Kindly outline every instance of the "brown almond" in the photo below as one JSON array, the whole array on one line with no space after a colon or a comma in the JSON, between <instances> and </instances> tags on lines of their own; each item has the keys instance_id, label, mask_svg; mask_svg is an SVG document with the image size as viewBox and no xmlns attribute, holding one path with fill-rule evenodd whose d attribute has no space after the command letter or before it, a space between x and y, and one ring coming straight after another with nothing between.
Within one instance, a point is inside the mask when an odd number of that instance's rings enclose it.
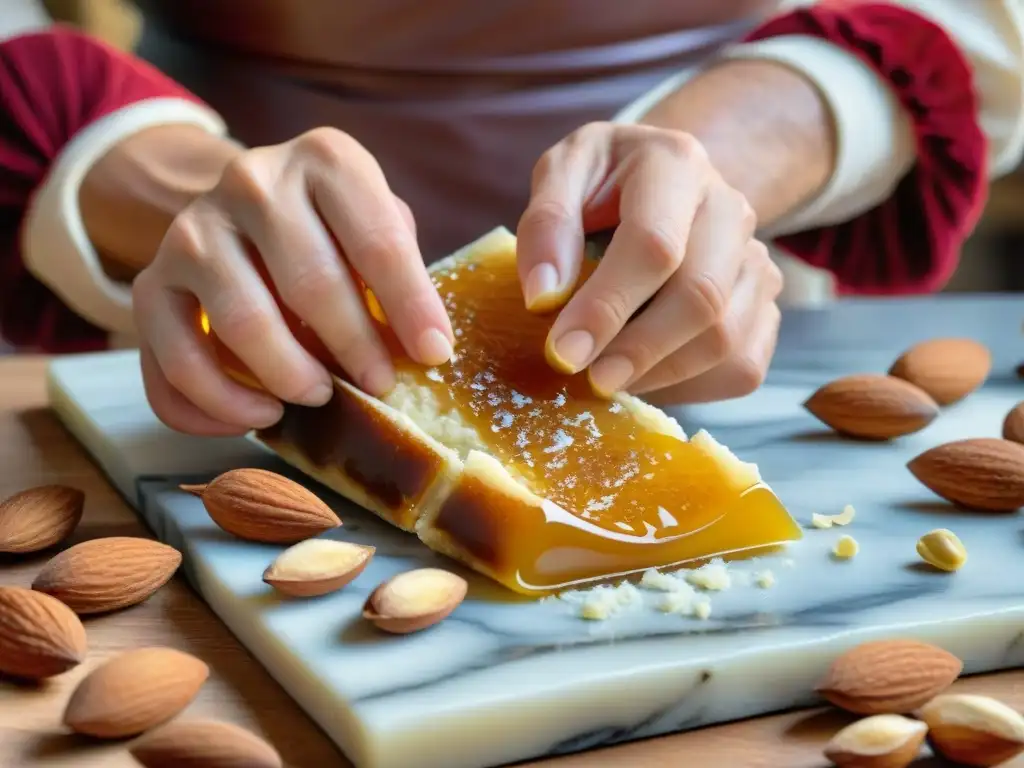
<instances>
[{"instance_id":1,"label":"brown almond","mask_svg":"<svg viewBox=\"0 0 1024 768\"><path fill-rule=\"evenodd\" d=\"M378 586L364 605L363 617L385 631L396 634L404 634L418 631L434 625L448 617L467 595L468 583L456 574L440 569L424 568L401 573Z\"/></svg>"},{"instance_id":2,"label":"brown almond","mask_svg":"<svg viewBox=\"0 0 1024 768\"><path fill-rule=\"evenodd\" d=\"M933 751L960 765L988 767L1005 764L1024 751L1024 718L1017 711L997 700L985 696L965 694L947 694L937 697L923 706L919 714L929 729L928 739Z\"/></svg>"},{"instance_id":3,"label":"brown almond","mask_svg":"<svg viewBox=\"0 0 1024 768\"><path fill-rule=\"evenodd\" d=\"M0 586L0 673L21 679L38 680L59 675L78 665L85 658L87 651L87 639L85 629L77 615L63 603L47 595L24 588Z\"/></svg>"},{"instance_id":4,"label":"brown almond","mask_svg":"<svg viewBox=\"0 0 1024 768\"><path fill-rule=\"evenodd\" d=\"M908 469L922 484L947 501L972 509L995 512L1010 512L1024 506L1024 445L1010 441L994 438L974 438L945 443L924 452L908 463Z\"/></svg>"},{"instance_id":5,"label":"brown almond","mask_svg":"<svg viewBox=\"0 0 1024 768\"><path fill-rule=\"evenodd\" d=\"M44 550L64 540L74 531L82 516L85 497L81 490L61 485L44 485L24 490L0 502L0 553L30 553Z\"/></svg>"},{"instance_id":6,"label":"brown almond","mask_svg":"<svg viewBox=\"0 0 1024 768\"><path fill-rule=\"evenodd\" d=\"M311 597L323 595L342 588L361 574L372 558L375 551L374 547L327 539L310 539L291 546L280 554L264 572L263 580L283 594L298 597Z\"/></svg>"},{"instance_id":7,"label":"brown almond","mask_svg":"<svg viewBox=\"0 0 1024 768\"><path fill-rule=\"evenodd\" d=\"M95 737L113 739L135 736L169 720L182 711L196 696L210 673L207 665L193 656L171 648L152 647L129 651L116 656L90 672L79 684L70 698L64 713L63 722L69 728L78 733Z\"/></svg>"},{"instance_id":8,"label":"brown almond","mask_svg":"<svg viewBox=\"0 0 1024 768\"><path fill-rule=\"evenodd\" d=\"M1021 402L1011 409L1004 420L1002 434L1004 439L1019 443L1024 444L1024 402Z\"/></svg>"},{"instance_id":9,"label":"brown almond","mask_svg":"<svg viewBox=\"0 0 1024 768\"><path fill-rule=\"evenodd\" d=\"M991 371L992 359L990 351L983 345L971 339L959 338L945 338L926 341L913 346L902 354L891 367L889 374L914 384L926 392L941 406L952 404L964 398L983 384Z\"/></svg>"},{"instance_id":10,"label":"brown almond","mask_svg":"<svg viewBox=\"0 0 1024 768\"><path fill-rule=\"evenodd\" d=\"M137 604L147 599L170 579L181 563L182 555L174 548L153 540L131 537L108 537L80 543L54 556L40 571L32 585L33 589L55 597L80 615L108 612Z\"/></svg>"},{"instance_id":11,"label":"brown almond","mask_svg":"<svg viewBox=\"0 0 1024 768\"><path fill-rule=\"evenodd\" d=\"M839 378L821 387L804 403L804 407L823 423L842 434L863 439L890 439L919 431L930 424L939 413L939 406L927 393L910 383L894 377L874 374L861 374Z\"/></svg>"},{"instance_id":12,"label":"brown almond","mask_svg":"<svg viewBox=\"0 0 1024 768\"><path fill-rule=\"evenodd\" d=\"M212 720L179 720L170 723L146 735L130 748L131 755L145 768L280 768L283 764L279 754L266 742L250 732L236 725Z\"/></svg>"},{"instance_id":13,"label":"brown almond","mask_svg":"<svg viewBox=\"0 0 1024 768\"><path fill-rule=\"evenodd\" d=\"M905 768L915 760L919 753L928 729L925 723L899 715L881 714L861 719L847 726L835 735L824 750L824 756L839 768Z\"/></svg>"},{"instance_id":14,"label":"brown almond","mask_svg":"<svg viewBox=\"0 0 1024 768\"><path fill-rule=\"evenodd\" d=\"M182 489L200 496L212 520L225 531L242 539L267 543L289 544L311 538L343 524L329 506L305 487L277 473L259 469L238 469L226 472L204 486L182 486Z\"/></svg>"},{"instance_id":15,"label":"brown almond","mask_svg":"<svg viewBox=\"0 0 1024 768\"><path fill-rule=\"evenodd\" d=\"M955 656L936 646L913 640L885 640L864 643L844 653L833 663L817 689L820 694L834 705L849 712L866 715L887 714L904 714L913 711L949 687L957 678L962 670L962 662Z\"/></svg>"}]
</instances>

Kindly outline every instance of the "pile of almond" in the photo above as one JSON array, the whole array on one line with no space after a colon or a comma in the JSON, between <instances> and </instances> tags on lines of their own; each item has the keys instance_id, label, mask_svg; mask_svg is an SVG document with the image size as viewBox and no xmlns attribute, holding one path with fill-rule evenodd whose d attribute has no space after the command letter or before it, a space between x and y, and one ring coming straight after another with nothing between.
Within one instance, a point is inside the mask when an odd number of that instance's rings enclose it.
<instances>
[{"instance_id":1,"label":"pile of almond","mask_svg":"<svg viewBox=\"0 0 1024 768\"><path fill-rule=\"evenodd\" d=\"M864 643L843 654L833 663L817 691L836 707L864 717L839 731L825 747L825 756L840 768L905 768L917 758L926 739L933 752L963 766L998 766L1024 751L1024 716L996 699L983 696L946 692L962 672L962 661L939 647L913 640L887 640Z\"/></svg>"},{"instance_id":2,"label":"pile of almond","mask_svg":"<svg viewBox=\"0 0 1024 768\"><path fill-rule=\"evenodd\" d=\"M986 347L970 339L945 338L921 342L901 354L885 375L876 373L845 376L821 386L803 405L818 420L844 436L868 440L890 440L922 430L939 416L942 408L959 402L983 385L991 371L992 355ZM939 445L909 461L908 468L921 483L947 501L967 508L992 512L1008 512L1024 507L1024 402L1012 409L1004 421L1001 437L968 438Z\"/></svg>"},{"instance_id":3,"label":"pile of almond","mask_svg":"<svg viewBox=\"0 0 1024 768\"><path fill-rule=\"evenodd\" d=\"M37 573L30 588L0 586L0 674L19 679L41 680L62 674L86 661L88 641L81 617L124 609L145 601L171 579L183 560L180 551L154 540L132 537L110 537L83 541L54 554ZM280 768L282 759L271 746L251 733L227 723L175 719L194 699L210 673L205 662L170 648L142 648L125 652L92 669L76 687L66 705L62 723L72 731L99 739L141 738L128 749L143 766L193 765ZM201 498L213 521L226 531L244 540L291 545L266 567L262 579L283 596L309 598L340 590L361 575L375 553L374 547L315 536L343 525L335 513L311 491L281 475L258 469L240 469L224 473L206 485L185 488ZM363 610L364 618L386 632L401 634L423 630L446 619L466 597L468 585L462 577L441 569L424 568L395 575L373 588ZM85 499L82 491L57 484L28 489L0 502L0 554L35 554L67 541L82 518Z\"/></svg>"}]
</instances>

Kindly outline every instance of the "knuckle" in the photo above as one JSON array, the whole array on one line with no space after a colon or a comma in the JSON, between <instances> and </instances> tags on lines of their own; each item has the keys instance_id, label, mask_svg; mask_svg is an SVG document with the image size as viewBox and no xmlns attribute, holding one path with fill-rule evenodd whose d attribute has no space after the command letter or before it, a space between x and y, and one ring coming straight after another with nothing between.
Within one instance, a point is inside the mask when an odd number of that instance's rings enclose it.
<instances>
[{"instance_id":1,"label":"knuckle","mask_svg":"<svg viewBox=\"0 0 1024 768\"><path fill-rule=\"evenodd\" d=\"M596 319L603 336L606 338L625 325L630 315L627 298L619 290L609 290L592 297L590 301L591 310Z\"/></svg>"},{"instance_id":2,"label":"knuckle","mask_svg":"<svg viewBox=\"0 0 1024 768\"><path fill-rule=\"evenodd\" d=\"M568 207L564 202L554 199L544 199L536 201L530 205L523 218L523 223L530 227L543 228L560 226L572 220L573 216Z\"/></svg>"},{"instance_id":3,"label":"knuckle","mask_svg":"<svg viewBox=\"0 0 1024 768\"><path fill-rule=\"evenodd\" d=\"M306 314L339 293L340 274L335 265L319 260L314 260L301 265L291 265L289 273L277 287L282 300L294 311L300 314Z\"/></svg>"},{"instance_id":4,"label":"knuckle","mask_svg":"<svg viewBox=\"0 0 1024 768\"><path fill-rule=\"evenodd\" d=\"M691 163L703 163L708 161L708 156L706 150L701 142L691 134L683 131L663 129L658 131L656 140L651 145L672 156Z\"/></svg>"},{"instance_id":5,"label":"knuckle","mask_svg":"<svg viewBox=\"0 0 1024 768\"><path fill-rule=\"evenodd\" d=\"M230 201L235 205L241 205L262 212L269 212L273 207L272 186L265 181L259 164L250 152L233 160L225 167L217 187L217 196Z\"/></svg>"},{"instance_id":6,"label":"knuckle","mask_svg":"<svg viewBox=\"0 0 1024 768\"><path fill-rule=\"evenodd\" d=\"M253 339L265 339L269 337L272 329L272 321L267 312L253 303L242 297L225 301L211 313L211 322L215 327L218 335L236 343L243 342Z\"/></svg>"},{"instance_id":7,"label":"knuckle","mask_svg":"<svg viewBox=\"0 0 1024 768\"><path fill-rule=\"evenodd\" d=\"M592 121L581 126L571 134L568 140L570 144L584 144L594 140L603 138L608 134L612 127L611 123L607 121Z\"/></svg>"},{"instance_id":8,"label":"knuckle","mask_svg":"<svg viewBox=\"0 0 1024 768\"><path fill-rule=\"evenodd\" d=\"M760 388L766 377L766 369L748 356L742 356L737 359L734 368L732 379L735 383L736 394L740 396L748 395Z\"/></svg>"},{"instance_id":9,"label":"knuckle","mask_svg":"<svg viewBox=\"0 0 1024 768\"><path fill-rule=\"evenodd\" d=\"M697 316L699 323L706 327L714 327L723 323L727 313L728 303L725 293L716 279L712 275L704 274L689 282L686 299L693 308Z\"/></svg>"},{"instance_id":10,"label":"knuckle","mask_svg":"<svg viewBox=\"0 0 1024 768\"><path fill-rule=\"evenodd\" d=\"M396 224L385 224L365 230L359 238L346 248L347 254L356 264L373 264L379 271L398 276L406 267L404 260L405 247L409 238L409 234Z\"/></svg>"},{"instance_id":11,"label":"knuckle","mask_svg":"<svg viewBox=\"0 0 1024 768\"><path fill-rule=\"evenodd\" d=\"M187 266L197 267L204 270L214 258L214 254L206 247L197 214L194 209L188 209L176 217L168 229L160 248L160 256L165 256L175 262L182 262Z\"/></svg>"},{"instance_id":12,"label":"knuckle","mask_svg":"<svg viewBox=\"0 0 1024 768\"><path fill-rule=\"evenodd\" d=\"M735 346L735 333L730 323L725 321L717 321L705 332L709 357L715 364L720 363L729 357Z\"/></svg>"},{"instance_id":13,"label":"knuckle","mask_svg":"<svg viewBox=\"0 0 1024 768\"><path fill-rule=\"evenodd\" d=\"M317 127L306 132L298 137L295 141L295 146L315 162L324 163L334 166L341 165L345 160L346 155L359 146L353 138L344 132L332 127Z\"/></svg>"},{"instance_id":14,"label":"knuckle","mask_svg":"<svg viewBox=\"0 0 1024 768\"><path fill-rule=\"evenodd\" d=\"M685 251L685 245L682 239L675 232L670 222L653 222L639 227L640 253L646 264L658 274L666 275L675 272L682 263Z\"/></svg>"}]
</instances>

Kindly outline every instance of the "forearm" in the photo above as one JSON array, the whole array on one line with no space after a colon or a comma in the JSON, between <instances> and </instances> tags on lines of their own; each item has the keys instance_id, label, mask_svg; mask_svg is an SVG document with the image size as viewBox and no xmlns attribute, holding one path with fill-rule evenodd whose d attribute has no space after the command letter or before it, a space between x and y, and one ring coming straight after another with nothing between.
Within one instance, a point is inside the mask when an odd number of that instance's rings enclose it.
<instances>
[{"instance_id":1,"label":"forearm","mask_svg":"<svg viewBox=\"0 0 1024 768\"><path fill-rule=\"evenodd\" d=\"M195 198L215 186L224 168L241 150L238 146L197 126L176 124L152 127L130 136L106 153L85 175L79 194L79 204L86 232L100 255L109 274L116 279L130 278L150 262L174 217Z\"/></svg>"},{"instance_id":2,"label":"forearm","mask_svg":"<svg viewBox=\"0 0 1024 768\"><path fill-rule=\"evenodd\" d=\"M831 178L835 163L835 130L828 106L814 84L793 69L773 61L724 61L700 73L655 105L640 122L686 131L702 141L713 163L727 183L745 194L757 213L761 226L768 226L813 198Z\"/></svg>"}]
</instances>

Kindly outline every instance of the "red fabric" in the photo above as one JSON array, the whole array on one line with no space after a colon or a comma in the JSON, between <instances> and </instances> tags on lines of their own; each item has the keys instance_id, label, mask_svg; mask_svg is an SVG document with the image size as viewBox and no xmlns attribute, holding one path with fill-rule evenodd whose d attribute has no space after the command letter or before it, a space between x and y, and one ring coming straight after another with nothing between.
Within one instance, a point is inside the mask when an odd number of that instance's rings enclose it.
<instances>
[{"instance_id":1,"label":"red fabric","mask_svg":"<svg viewBox=\"0 0 1024 768\"><path fill-rule=\"evenodd\" d=\"M101 349L107 345L107 333L76 316L51 291L27 272L19 255L19 229L34 191L40 187L61 151L78 132L100 118L130 104L151 98L174 97L195 100L188 92L145 63L76 31L55 27L44 32L30 34L0 42L0 336L20 349L50 352L71 352Z\"/></svg>"},{"instance_id":2,"label":"red fabric","mask_svg":"<svg viewBox=\"0 0 1024 768\"><path fill-rule=\"evenodd\" d=\"M979 218L986 196L986 139L980 127L970 64L944 30L917 13L889 3L852 0L825 0L812 8L799 10L767 22L748 38L753 40L795 34L820 37L855 54L889 83L914 122L918 160L887 201L849 222L779 238L776 244L808 263L834 273L841 294L902 294L931 292L940 289L955 272L961 246Z\"/></svg>"}]
</instances>

